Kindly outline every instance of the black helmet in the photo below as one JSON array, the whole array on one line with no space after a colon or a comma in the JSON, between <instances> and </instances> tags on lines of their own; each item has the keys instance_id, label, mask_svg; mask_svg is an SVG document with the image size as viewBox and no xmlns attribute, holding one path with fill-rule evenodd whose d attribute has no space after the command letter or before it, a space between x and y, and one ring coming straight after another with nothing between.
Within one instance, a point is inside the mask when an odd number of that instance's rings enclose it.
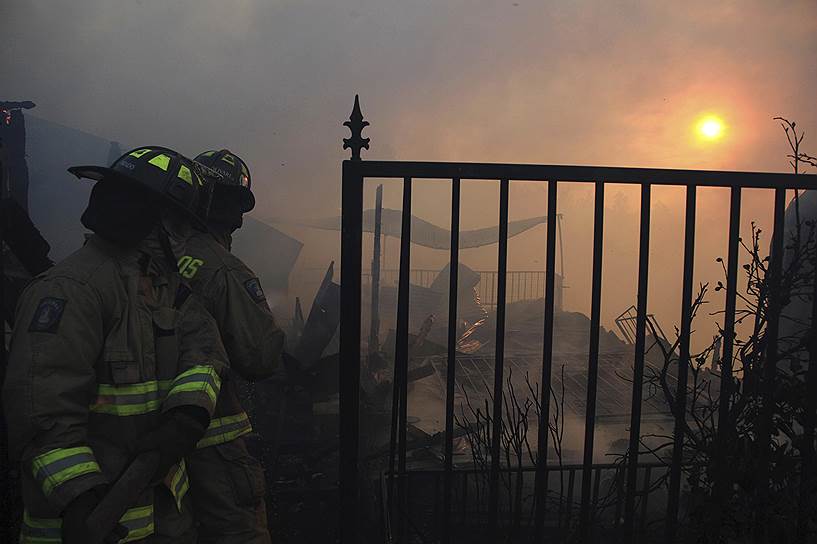
<instances>
[{"instance_id":1,"label":"black helmet","mask_svg":"<svg viewBox=\"0 0 817 544\"><path fill-rule=\"evenodd\" d=\"M249 170L245 162L235 154L226 149L205 151L196 157L195 161L211 169L220 175L214 177L213 182L223 187L234 187L239 192L242 200L241 204L243 214L251 211L255 205L255 199L251 189L251 179Z\"/></svg>"},{"instance_id":2,"label":"black helmet","mask_svg":"<svg viewBox=\"0 0 817 544\"><path fill-rule=\"evenodd\" d=\"M144 146L126 153L113 162L110 167L92 166L76 166L68 168L68 171L78 177L99 181L110 178L119 178L139 184L158 194L171 204L182 211L201 224L201 208L206 205L207 183L199 173L193 161L173 150L158 146Z\"/></svg>"}]
</instances>

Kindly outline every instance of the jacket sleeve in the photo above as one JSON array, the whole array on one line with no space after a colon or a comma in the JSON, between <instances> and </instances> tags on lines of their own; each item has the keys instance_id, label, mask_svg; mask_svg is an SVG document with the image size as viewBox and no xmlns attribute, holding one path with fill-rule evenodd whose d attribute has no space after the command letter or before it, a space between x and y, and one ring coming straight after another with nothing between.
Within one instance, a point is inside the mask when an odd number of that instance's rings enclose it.
<instances>
[{"instance_id":1,"label":"jacket sleeve","mask_svg":"<svg viewBox=\"0 0 817 544\"><path fill-rule=\"evenodd\" d=\"M210 299L214 317L219 325L224 346L228 355L231 369L243 378L249 380L259 380L272 376L279 368L285 344L285 334L279 327L269 308L258 278L238 260L233 266L226 267L216 274L207 292Z\"/></svg>"},{"instance_id":2,"label":"jacket sleeve","mask_svg":"<svg viewBox=\"0 0 817 544\"><path fill-rule=\"evenodd\" d=\"M97 386L94 365L102 348L104 336L100 297L91 287L64 277L38 279L25 291L19 305L17 325L12 338L7 376L3 389L3 399L12 450L15 457L20 459L24 481L33 481L52 505L60 511L82 492L106 482L87 439L87 424L89 408L95 397Z\"/></svg>"},{"instance_id":3,"label":"jacket sleeve","mask_svg":"<svg viewBox=\"0 0 817 544\"><path fill-rule=\"evenodd\" d=\"M227 358L216 323L204 307L196 295L190 294L179 310L179 319L177 323L179 354L177 375L171 383L162 406L163 413L178 406L197 406L205 409L212 416L221 386L221 381L227 370Z\"/></svg>"}]
</instances>

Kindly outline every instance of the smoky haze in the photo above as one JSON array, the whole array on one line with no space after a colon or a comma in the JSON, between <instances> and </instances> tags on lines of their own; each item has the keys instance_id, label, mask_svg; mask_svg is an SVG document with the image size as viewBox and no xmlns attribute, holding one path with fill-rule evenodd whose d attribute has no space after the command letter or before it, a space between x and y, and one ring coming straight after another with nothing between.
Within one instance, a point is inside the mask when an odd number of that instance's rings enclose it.
<instances>
[{"instance_id":1,"label":"smoky haze","mask_svg":"<svg viewBox=\"0 0 817 544\"><path fill-rule=\"evenodd\" d=\"M3 23L2 98L36 101L35 115L129 145L162 144L190 154L212 147L229 147L246 158L253 172L259 220L339 215L343 126L355 93L360 93L372 146L367 158L572 164L786 171L786 141L772 116L789 115L807 130L806 147L817 128L814 94L817 83L817 5L812 0L773 5L765 1L657 3L643 7L634 2L445 1L368 0L362 1L209 1L3 0L0 11ZM638 192L631 187L609 187L607 197L604 325L635 300ZM683 190L654 189L650 306L669 330L678 320ZM559 210L564 216L565 309L588 313L592 223L592 189L566 184L559 194ZM716 281L721 275L714 257L725 254L727 192L702 189L699 197L696 281ZM463 228L496 224L496 185L471 182L463 192ZM299 268L321 267L339 256L338 234L282 226L305 244ZM540 226L509 242L509 268L521 271L543 268L545 229ZM449 221L448 187L418 182L414 204L415 214L443 226ZM511 220L544 214L547 193L544 185L515 183L511 191ZM728 127L723 141L702 145L691 133L696 117L709 112L720 114ZM769 226L770 194L749 191L743 207L744 227L753 219ZM496 267L496 247L463 251L462 259L475 269ZM416 249L411 266L431 269L445 264L445 253ZM385 206L399 208L399 188L387 183ZM386 246L386 267L397 267L397 247L392 240ZM367 192L367 207L373 204L373 188Z\"/></svg>"}]
</instances>

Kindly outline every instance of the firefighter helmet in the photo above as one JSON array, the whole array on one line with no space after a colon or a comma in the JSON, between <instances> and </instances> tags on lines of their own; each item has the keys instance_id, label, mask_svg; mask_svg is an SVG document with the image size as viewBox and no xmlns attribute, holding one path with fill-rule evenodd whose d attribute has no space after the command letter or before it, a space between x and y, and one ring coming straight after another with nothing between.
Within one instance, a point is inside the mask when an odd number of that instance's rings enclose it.
<instances>
[{"instance_id":1,"label":"firefighter helmet","mask_svg":"<svg viewBox=\"0 0 817 544\"><path fill-rule=\"evenodd\" d=\"M230 187L240 195L242 212L246 213L252 210L255 204L255 199L251 189L251 179L249 170L245 162L237 155L226 149L205 151L196 157L195 161L216 172L218 176L214 176L213 182L223 188Z\"/></svg>"},{"instance_id":2,"label":"firefighter helmet","mask_svg":"<svg viewBox=\"0 0 817 544\"><path fill-rule=\"evenodd\" d=\"M158 194L175 207L190 216L198 223L202 224L203 210L209 202L209 183L199 173L193 161L173 150L158 146L143 146L126 153L113 162L110 167L92 166L76 166L68 168L68 171L78 177L98 181L109 179L119 179L137 183Z\"/></svg>"}]
</instances>

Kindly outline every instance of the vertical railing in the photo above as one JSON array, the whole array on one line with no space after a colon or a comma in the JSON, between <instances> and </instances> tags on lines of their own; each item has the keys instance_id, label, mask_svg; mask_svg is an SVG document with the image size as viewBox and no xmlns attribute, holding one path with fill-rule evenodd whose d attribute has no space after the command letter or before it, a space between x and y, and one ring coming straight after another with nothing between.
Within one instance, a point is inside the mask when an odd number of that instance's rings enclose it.
<instances>
[{"instance_id":1,"label":"vertical railing","mask_svg":"<svg viewBox=\"0 0 817 544\"><path fill-rule=\"evenodd\" d=\"M341 299L344 316L340 323L340 360L344 363L339 365L339 408L340 414L339 431L343 439L340 455L339 469L342 476L339 485L340 504L339 513L339 528L341 543L359 542L358 522L359 518L358 475L359 440L359 406L361 315L361 284L363 185L363 177L357 172L353 161L346 161L343 166L342 195L342 210L341 262L342 270Z\"/></svg>"},{"instance_id":2,"label":"vertical railing","mask_svg":"<svg viewBox=\"0 0 817 544\"><path fill-rule=\"evenodd\" d=\"M804 428L803 437L804 447L798 503L797 530L796 537L801 541L806 541L811 521L817 513L817 459L815 459L815 427L817 427L817 395L811 394L806 403L806 413L804 419ZM812 392L817 391L817 335L812 334L808 347L809 365L806 374L806 391ZM813 291L811 313L811 322L813 328L817 326L817 263L813 263Z\"/></svg>"},{"instance_id":3,"label":"vertical railing","mask_svg":"<svg viewBox=\"0 0 817 544\"><path fill-rule=\"evenodd\" d=\"M397 388L399 417L397 428L398 432L398 467L397 471L398 481L398 490L397 503L399 511L398 516L401 538L405 535L406 513L406 491L407 409L408 361L409 287L411 225L411 200L412 178L406 177L403 182L403 198L400 261L400 271L398 287L398 305L396 329L395 368L395 377L394 382Z\"/></svg>"},{"instance_id":4,"label":"vertical railing","mask_svg":"<svg viewBox=\"0 0 817 544\"><path fill-rule=\"evenodd\" d=\"M631 541L633 537L635 510L635 501L640 440L640 431L645 353L645 336L647 309L648 274L649 264L650 212L651 185L644 181L641 185L641 199L637 304L636 335L633 376L631 413L629 443L627 458L627 480L623 531L625 539Z\"/></svg>"},{"instance_id":5,"label":"vertical railing","mask_svg":"<svg viewBox=\"0 0 817 544\"><path fill-rule=\"evenodd\" d=\"M679 341L679 353L677 375L677 386L674 410L675 414L673 454L669 486L667 513L667 543L675 543L681 484L681 468L686 422L686 399L688 370L690 363L690 344L692 313L692 299L695 241L696 203L696 186L690 185L686 190L683 278L681 307L681 323Z\"/></svg>"},{"instance_id":6,"label":"vertical railing","mask_svg":"<svg viewBox=\"0 0 817 544\"><path fill-rule=\"evenodd\" d=\"M538 436L537 459L534 500L535 510L535 524L534 528L537 541L541 541L544 536L544 525L548 486L547 462L548 454L548 438L553 347L554 298L556 239L557 182L554 178L548 181L546 261L545 309L543 337L543 354L540 395L540 415L538 423Z\"/></svg>"},{"instance_id":7,"label":"vertical railing","mask_svg":"<svg viewBox=\"0 0 817 544\"><path fill-rule=\"evenodd\" d=\"M503 400L504 345L505 337L505 309L507 281L506 273L507 269L508 220L509 204L509 179L502 179L500 183L499 216L498 271L496 317L495 361L492 416L493 426L491 430L491 461L489 479L489 533L499 539L498 529L499 505L500 450L502 433L503 418L502 414Z\"/></svg>"},{"instance_id":8,"label":"vertical railing","mask_svg":"<svg viewBox=\"0 0 817 544\"><path fill-rule=\"evenodd\" d=\"M768 302L766 320L766 349L765 366L763 370L761 395L762 403L757 441L759 464L755 486L755 504L761 507L768 503L771 456L771 446L774 411L777 405L775 387L775 383L778 366L778 339L782 301L780 292L781 288L785 231L784 218L786 189L781 187L775 190L773 222L774 226L771 248L767 282ZM758 525L764 527L768 524L762 508L758 508L759 515L756 521Z\"/></svg>"},{"instance_id":9,"label":"vertical railing","mask_svg":"<svg viewBox=\"0 0 817 544\"><path fill-rule=\"evenodd\" d=\"M373 246L373 252L371 270L371 278L370 333L368 350L369 354L375 353L379 348L379 331L380 327L379 310L380 279L381 265L381 231L382 209L383 185L378 185L376 192L374 233Z\"/></svg>"},{"instance_id":10,"label":"vertical railing","mask_svg":"<svg viewBox=\"0 0 817 544\"><path fill-rule=\"evenodd\" d=\"M740 232L741 187L732 187L730 193L730 211L728 232L726 294L723 331L723 351L720 372L721 378L718 405L718 442L720 446L716 452L713 493L715 497L714 505L715 511L710 519L709 528L715 542L719 538L722 512L719 505L725 504L731 486L726 468L725 452L733 431L729 416L729 411L732 392L732 369L735 332L735 323L737 288L737 270Z\"/></svg>"},{"instance_id":11,"label":"vertical railing","mask_svg":"<svg viewBox=\"0 0 817 544\"><path fill-rule=\"evenodd\" d=\"M448 334L447 343L447 372L445 405L446 409L445 430L445 468L443 542L447 544L451 543L452 529L452 518L453 456L454 412L454 403L456 371L458 286L459 256L460 193L461 185L460 179L454 178L452 182L451 213L451 229L449 279Z\"/></svg>"},{"instance_id":12,"label":"vertical railing","mask_svg":"<svg viewBox=\"0 0 817 544\"><path fill-rule=\"evenodd\" d=\"M580 513L580 535L583 542L588 543L591 525L591 508L590 489L592 477L592 468L594 452L594 443L598 370L600 325L603 242L604 208L604 181L595 181L594 213L594 225L591 306L591 321L589 343L589 352L584 447L582 474L582 489Z\"/></svg>"}]
</instances>

